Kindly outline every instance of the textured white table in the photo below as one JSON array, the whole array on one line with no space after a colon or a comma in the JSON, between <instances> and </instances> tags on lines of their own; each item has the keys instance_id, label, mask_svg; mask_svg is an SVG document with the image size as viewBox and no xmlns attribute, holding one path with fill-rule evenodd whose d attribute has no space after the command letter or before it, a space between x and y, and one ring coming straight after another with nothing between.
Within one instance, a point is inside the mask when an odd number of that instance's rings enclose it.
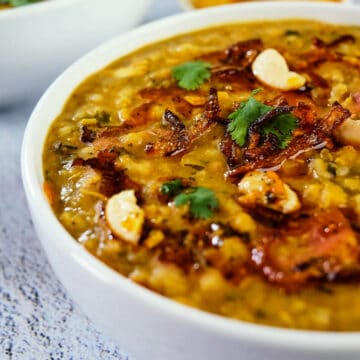
<instances>
[{"instance_id":1,"label":"textured white table","mask_svg":"<svg viewBox=\"0 0 360 360\"><path fill-rule=\"evenodd\" d=\"M126 355L126 344L116 344L106 337L92 324L68 295L53 273L49 265L34 231L25 199L20 174L20 150L23 133L27 120L37 100L33 99L23 104L0 110L0 359L11 360L15 359L36 360L48 359L83 360L133 359ZM145 21L149 21L180 11L175 0L155 0Z\"/></svg>"}]
</instances>

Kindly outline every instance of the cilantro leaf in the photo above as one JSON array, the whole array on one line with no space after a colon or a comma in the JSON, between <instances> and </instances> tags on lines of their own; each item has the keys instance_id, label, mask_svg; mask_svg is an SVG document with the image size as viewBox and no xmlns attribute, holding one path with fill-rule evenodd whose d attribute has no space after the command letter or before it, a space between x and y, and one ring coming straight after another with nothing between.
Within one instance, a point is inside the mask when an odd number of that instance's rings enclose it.
<instances>
[{"instance_id":1,"label":"cilantro leaf","mask_svg":"<svg viewBox=\"0 0 360 360\"><path fill-rule=\"evenodd\" d=\"M275 135L278 139L278 145L280 149L285 149L291 141L292 137L292 131L297 127L298 123L298 119L293 115L289 113L290 114L283 114L276 117L270 122L264 126L263 130L266 135L271 134Z\"/></svg>"},{"instance_id":2,"label":"cilantro leaf","mask_svg":"<svg viewBox=\"0 0 360 360\"><path fill-rule=\"evenodd\" d=\"M43 0L0 0L0 5L8 5L14 7L26 5L41 1Z\"/></svg>"},{"instance_id":3,"label":"cilantro leaf","mask_svg":"<svg viewBox=\"0 0 360 360\"><path fill-rule=\"evenodd\" d=\"M265 105L252 97L262 89L256 89L251 94L248 100L240 104L239 108L227 117L231 121L228 125L227 129L234 141L240 146L244 146L248 135L249 128L256 120L270 111L275 108ZM278 145L280 149L286 148L291 140L292 132L297 126L297 119L294 115L290 114L283 114L275 116L272 120L265 124L262 129L265 135L272 134L276 136L278 140Z\"/></svg>"},{"instance_id":4,"label":"cilantro leaf","mask_svg":"<svg viewBox=\"0 0 360 360\"><path fill-rule=\"evenodd\" d=\"M96 113L94 117L96 119L97 125L101 126L105 126L109 124L111 120L111 114L105 111L100 111Z\"/></svg>"},{"instance_id":5,"label":"cilantro leaf","mask_svg":"<svg viewBox=\"0 0 360 360\"><path fill-rule=\"evenodd\" d=\"M178 81L178 85L182 88L189 90L194 90L200 87L204 82L210 78L211 74L209 69L211 68L211 64L207 63L203 61L191 61L179 65L173 68L172 71L173 77Z\"/></svg>"},{"instance_id":6,"label":"cilantro leaf","mask_svg":"<svg viewBox=\"0 0 360 360\"><path fill-rule=\"evenodd\" d=\"M246 102L241 103L239 109L229 115L227 119L232 120L228 126L228 130L232 138L239 146L244 146L248 132L249 127L255 120L271 110L271 107L263 104L251 96Z\"/></svg>"},{"instance_id":7,"label":"cilantro leaf","mask_svg":"<svg viewBox=\"0 0 360 360\"><path fill-rule=\"evenodd\" d=\"M177 207L188 204L190 205L190 212L194 217L202 219L206 219L212 216L214 210L218 208L219 204L214 192L212 190L202 187L191 188L188 193L187 191L176 196L174 200Z\"/></svg>"},{"instance_id":8,"label":"cilantro leaf","mask_svg":"<svg viewBox=\"0 0 360 360\"><path fill-rule=\"evenodd\" d=\"M180 191L182 188L182 183L180 179L175 179L177 180L172 180L163 184L162 183L161 190L160 188L162 194L170 196L173 196L180 192Z\"/></svg>"}]
</instances>

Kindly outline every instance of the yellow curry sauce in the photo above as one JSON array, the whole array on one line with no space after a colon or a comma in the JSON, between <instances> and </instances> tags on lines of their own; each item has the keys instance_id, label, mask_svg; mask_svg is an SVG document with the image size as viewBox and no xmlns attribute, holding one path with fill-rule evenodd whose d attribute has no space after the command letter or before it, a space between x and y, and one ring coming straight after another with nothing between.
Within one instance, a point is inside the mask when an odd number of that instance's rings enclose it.
<instances>
[{"instance_id":1,"label":"yellow curry sauce","mask_svg":"<svg viewBox=\"0 0 360 360\"><path fill-rule=\"evenodd\" d=\"M244 2L248 2L267 1L265 0L191 0L192 5L196 8L203 8L212 6L216 6ZM309 1L320 1L341 2L344 0L306 0ZM295 1L297 0L292 0Z\"/></svg>"},{"instance_id":2,"label":"yellow curry sauce","mask_svg":"<svg viewBox=\"0 0 360 360\"><path fill-rule=\"evenodd\" d=\"M360 28L296 20L225 25L183 35L147 46L115 62L87 79L76 89L51 127L44 147L43 162L45 180L44 190L58 218L72 236L93 254L121 274L146 287L184 304L229 317L252 322L292 328L345 331L360 331L359 235L360 217L360 163L358 138L353 136L360 114ZM260 57L275 55L293 71L275 78ZM196 83L184 85L196 71ZM284 78L285 83L273 87L273 82ZM259 114L249 120L259 110Z\"/></svg>"}]
</instances>

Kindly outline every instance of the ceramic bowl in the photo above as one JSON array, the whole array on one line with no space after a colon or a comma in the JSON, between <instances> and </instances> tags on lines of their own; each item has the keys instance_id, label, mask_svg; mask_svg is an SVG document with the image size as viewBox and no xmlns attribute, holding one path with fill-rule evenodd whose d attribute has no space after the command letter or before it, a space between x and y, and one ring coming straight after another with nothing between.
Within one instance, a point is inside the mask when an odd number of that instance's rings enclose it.
<instances>
[{"instance_id":1,"label":"ceramic bowl","mask_svg":"<svg viewBox=\"0 0 360 360\"><path fill-rule=\"evenodd\" d=\"M113 0L48 0L34 4L0 11L0 42L1 46L0 67L0 106L10 105L27 97L33 97L42 93L58 74L79 57L102 42L138 24L141 20L151 0L135 0L129 1Z\"/></svg>"},{"instance_id":2,"label":"ceramic bowl","mask_svg":"<svg viewBox=\"0 0 360 360\"><path fill-rule=\"evenodd\" d=\"M152 23L120 36L91 52L66 70L51 86L42 97L32 114L26 130L22 150L22 176L30 209L36 230L56 274L72 297L95 324L118 342L122 349L135 356L130 359L182 360L186 359L227 360L358 360L360 352L360 333L339 333L290 330L241 322L214 315L179 304L131 282L102 263L89 253L67 233L55 216L43 193L42 153L44 141L51 122L61 111L68 97L81 81L119 57L147 44L178 34L221 23L262 19L284 19L293 17L323 20L334 23L360 25L360 8L353 6L340 6L333 4L268 3L255 3L220 7L182 14Z\"/></svg>"}]
</instances>

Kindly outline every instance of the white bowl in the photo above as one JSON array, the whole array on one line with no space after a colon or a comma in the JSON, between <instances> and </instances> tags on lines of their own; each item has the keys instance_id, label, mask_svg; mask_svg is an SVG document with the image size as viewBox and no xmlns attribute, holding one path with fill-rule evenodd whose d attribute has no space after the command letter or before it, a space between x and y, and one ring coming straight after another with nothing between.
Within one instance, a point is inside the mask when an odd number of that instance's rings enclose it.
<instances>
[{"instance_id":1,"label":"white bowl","mask_svg":"<svg viewBox=\"0 0 360 360\"><path fill-rule=\"evenodd\" d=\"M11 9L0 11L0 42L1 46L0 57L0 106L8 105L13 102L20 101L26 97L40 95L55 78L61 72L76 59L104 41L132 27L140 22L151 0L133 0L129 1L117 0L48 0L43 2Z\"/></svg>"},{"instance_id":2,"label":"white bowl","mask_svg":"<svg viewBox=\"0 0 360 360\"><path fill-rule=\"evenodd\" d=\"M42 169L42 148L50 124L59 113L74 88L89 75L102 68L115 59L144 45L177 34L219 23L259 19L277 19L294 17L324 20L329 22L360 25L360 8L325 4L271 3L261 4L250 4L215 8L175 16L139 28L117 38L94 50L64 72L52 85L38 103L27 126L22 149L22 174L28 202L37 232L55 272L69 293L91 319L102 329L119 343L123 349L135 355L135 359L178 360L191 359L264 360L358 360L360 352L360 333L341 333L301 331L262 326L224 318L184 306L141 287L115 272L90 254L66 232L55 216L42 191L43 176Z\"/></svg>"}]
</instances>

